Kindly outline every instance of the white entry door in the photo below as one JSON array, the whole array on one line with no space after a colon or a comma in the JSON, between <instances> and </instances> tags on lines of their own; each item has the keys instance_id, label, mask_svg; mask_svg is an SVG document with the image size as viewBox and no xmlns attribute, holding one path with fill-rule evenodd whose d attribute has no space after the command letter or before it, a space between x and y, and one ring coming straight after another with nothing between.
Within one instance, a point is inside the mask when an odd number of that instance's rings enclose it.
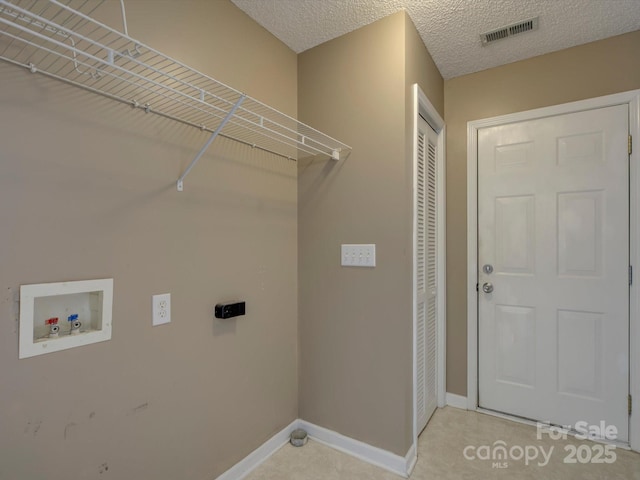
<instances>
[{"instance_id":1,"label":"white entry door","mask_svg":"<svg viewBox=\"0 0 640 480\"><path fill-rule=\"evenodd\" d=\"M629 318L629 204L628 105L616 106L480 129L478 133L478 225L479 405L484 408L559 425L575 425L579 420L597 426L603 421L618 428L619 441L628 441Z\"/></svg>"}]
</instances>

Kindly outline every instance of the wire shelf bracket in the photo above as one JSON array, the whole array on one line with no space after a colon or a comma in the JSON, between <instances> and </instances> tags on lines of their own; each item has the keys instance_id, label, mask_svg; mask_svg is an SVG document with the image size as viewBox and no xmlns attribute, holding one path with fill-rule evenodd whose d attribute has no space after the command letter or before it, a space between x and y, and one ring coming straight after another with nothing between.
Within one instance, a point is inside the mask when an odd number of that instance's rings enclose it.
<instances>
[{"instance_id":1,"label":"wire shelf bracket","mask_svg":"<svg viewBox=\"0 0 640 480\"><path fill-rule=\"evenodd\" d=\"M10 63L104 96L150 113L180 122L210 133L210 137L177 181L178 190L182 192L184 180L216 138L221 136L290 160L297 160L306 156L324 156L336 160L344 159L352 152L349 146L148 46L128 35L123 2L121 1L124 33L112 28L96 19L94 13L104 1L68 0L0 0L0 59Z\"/></svg>"},{"instance_id":2,"label":"wire shelf bracket","mask_svg":"<svg viewBox=\"0 0 640 480\"><path fill-rule=\"evenodd\" d=\"M240 98L228 113L195 157L177 181L177 191L183 191L183 180L189 173L219 134L220 132L233 116L245 98L247 96L241 96Z\"/></svg>"}]
</instances>

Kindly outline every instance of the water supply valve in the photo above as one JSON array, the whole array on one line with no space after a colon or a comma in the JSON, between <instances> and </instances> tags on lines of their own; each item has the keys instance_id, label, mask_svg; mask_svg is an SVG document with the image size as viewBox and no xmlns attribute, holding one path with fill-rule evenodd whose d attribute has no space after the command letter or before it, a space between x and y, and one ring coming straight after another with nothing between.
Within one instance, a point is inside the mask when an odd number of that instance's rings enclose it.
<instances>
[{"instance_id":1,"label":"water supply valve","mask_svg":"<svg viewBox=\"0 0 640 480\"><path fill-rule=\"evenodd\" d=\"M45 325L49 325L49 338L55 338L59 336L59 332L60 328L58 324L59 318L57 317L53 317L51 318L50 318L45 321Z\"/></svg>"},{"instance_id":2,"label":"water supply valve","mask_svg":"<svg viewBox=\"0 0 640 480\"><path fill-rule=\"evenodd\" d=\"M70 321L71 327L70 335L71 334L72 335L79 334L82 323L78 320L78 314L72 314L74 315L70 315L67 319L69 323Z\"/></svg>"}]
</instances>

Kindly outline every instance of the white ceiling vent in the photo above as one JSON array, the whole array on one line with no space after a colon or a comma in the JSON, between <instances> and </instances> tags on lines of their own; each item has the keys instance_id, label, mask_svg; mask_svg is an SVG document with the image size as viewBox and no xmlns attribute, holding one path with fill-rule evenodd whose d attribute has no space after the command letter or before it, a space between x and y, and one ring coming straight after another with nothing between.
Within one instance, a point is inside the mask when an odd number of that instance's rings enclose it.
<instances>
[{"instance_id":1,"label":"white ceiling vent","mask_svg":"<svg viewBox=\"0 0 640 480\"><path fill-rule=\"evenodd\" d=\"M534 17L517 23L502 27L498 29L487 32L480 35L483 47L498 40L538 29L538 23L539 17Z\"/></svg>"}]
</instances>

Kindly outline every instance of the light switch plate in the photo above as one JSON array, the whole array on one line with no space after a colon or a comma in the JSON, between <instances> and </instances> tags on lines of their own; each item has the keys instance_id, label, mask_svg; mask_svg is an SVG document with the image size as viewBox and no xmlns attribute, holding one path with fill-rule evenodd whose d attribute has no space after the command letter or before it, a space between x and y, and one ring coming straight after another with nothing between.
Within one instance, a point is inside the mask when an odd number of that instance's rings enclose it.
<instances>
[{"instance_id":1,"label":"light switch plate","mask_svg":"<svg viewBox=\"0 0 640 480\"><path fill-rule=\"evenodd\" d=\"M376 267L376 244L342 244L341 249L341 266L364 267Z\"/></svg>"}]
</instances>

